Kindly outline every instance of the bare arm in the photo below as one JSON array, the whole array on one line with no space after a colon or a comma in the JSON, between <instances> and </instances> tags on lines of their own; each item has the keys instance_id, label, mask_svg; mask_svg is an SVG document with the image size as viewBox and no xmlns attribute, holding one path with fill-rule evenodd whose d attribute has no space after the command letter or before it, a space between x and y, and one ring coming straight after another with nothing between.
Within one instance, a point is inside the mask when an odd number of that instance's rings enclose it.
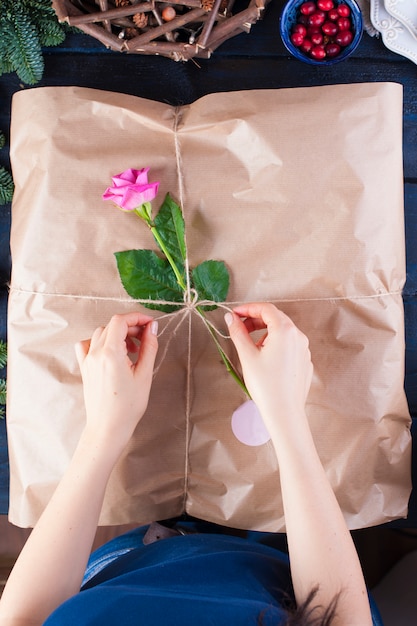
<instances>
[{"instance_id":1,"label":"bare arm","mask_svg":"<svg viewBox=\"0 0 417 626\"><path fill-rule=\"evenodd\" d=\"M317 603L327 608L335 596L340 593L335 622L338 626L372 626L372 621L366 587L356 551L339 506L316 451L305 411L305 404L313 372L307 339L284 314L270 304L251 304L236 308L231 320L227 315L231 337L239 354L246 385L260 411L271 436L279 464L281 487L286 524L292 578L297 603L302 603L314 587L318 586ZM265 329L266 333L257 345L251 340L250 331Z\"/></svg>"},{"instance_id":2,"label":"bare arm","mask_svg":"<svg viewBox=\"0 0 417 626\"><path fill-rule=\"evenodd\" d=\"M87 421L72 460L48 505L31 534L10 576L0 601L0 626L40 626L54 609L79 590L94 538L109 476L132 435L147 406L157 345L157 340L150 317L134 313L123 316L115 316L106 328L97 328L91 340L77 344L77 355L83 378ZM133 337L141 340L137 363L133 365L128 356L127 347L133 349Z\"/></svg>"}]
</instances>

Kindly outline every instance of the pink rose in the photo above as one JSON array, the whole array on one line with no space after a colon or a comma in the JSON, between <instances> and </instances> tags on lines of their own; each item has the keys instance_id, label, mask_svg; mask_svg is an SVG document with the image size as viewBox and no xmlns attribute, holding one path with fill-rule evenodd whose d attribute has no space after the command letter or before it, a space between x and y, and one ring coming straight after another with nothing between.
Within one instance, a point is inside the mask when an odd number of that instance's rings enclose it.
<instances>
[{"instance_id":1,"label":"pink rose","mask_svg":"<svg viewBox=\"0 0 417 626\"><path fill-rule=\"evenodd\" d=\"M105 200L111 200L121 209L125 211L132 211L138 208L145 203L152 201L156 197L159 186L159 182L148 183L148 172L150 167L139 170L129 169L116 176L112 177L113 186L106 189L102 197Z\"/></svg>"}]
</instances>

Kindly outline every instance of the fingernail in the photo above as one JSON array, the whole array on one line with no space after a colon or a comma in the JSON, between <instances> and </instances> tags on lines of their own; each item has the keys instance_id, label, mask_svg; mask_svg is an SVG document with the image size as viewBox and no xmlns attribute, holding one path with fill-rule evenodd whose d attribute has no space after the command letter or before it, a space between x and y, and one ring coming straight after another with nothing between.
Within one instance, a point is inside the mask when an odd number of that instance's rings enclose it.
<instances>
[{"instance_id":1,"label":"fingernail","mask_svg":"<svg viewBox=\"0 0 417 626\"><path fill-rule=\"evenodd\" d=\"M151 333L156 336L158 332L158 321L154 320L151 324Z\"/></svg>"},{"instance_id":2,"label":"fingernail","mask_svg":"<svg viewBox=\"0 0 417 626\"><path fill-rule=\"evenodd\" d=\"M233 320L233 315L229 312L227 312L224 317L226 323L228 327L229 326L232 324Z\"/></svg>"}]
</instances>

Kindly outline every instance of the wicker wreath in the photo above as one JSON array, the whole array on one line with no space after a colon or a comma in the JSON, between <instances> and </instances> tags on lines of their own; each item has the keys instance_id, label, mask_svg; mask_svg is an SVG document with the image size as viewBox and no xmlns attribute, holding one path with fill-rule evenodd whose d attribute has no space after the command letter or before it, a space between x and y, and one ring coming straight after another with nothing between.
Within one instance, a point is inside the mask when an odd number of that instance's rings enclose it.
<instances>
[{"instance_id":1,"label":"wicker wreath","mask_svg":"<svg viewBox=\"0 0 417 626\"><path fill-rule=\"evenodd\" d=\"M162 55L177 61L185 61L195 57L209 58L215 49L228 39L242 32L249 32L252 24L261 18L266 6L270 0L250 0L244 9L233 12L235 0L170 0L166 2L155 0L94 0L70 0L53 0L52 4L60 22L65 22L76 27L97 39L112 50L129 53Z\"/></svg>"}]
</instances>

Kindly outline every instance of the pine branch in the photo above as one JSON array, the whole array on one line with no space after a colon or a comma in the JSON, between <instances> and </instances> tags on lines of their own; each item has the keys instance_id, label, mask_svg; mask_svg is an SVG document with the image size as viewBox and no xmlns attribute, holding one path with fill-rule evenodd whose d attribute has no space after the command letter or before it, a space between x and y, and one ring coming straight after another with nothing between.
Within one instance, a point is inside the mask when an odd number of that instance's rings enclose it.
<instances>
[{"instance_id":1,"label":"pine branch","mask_svg":"<svg viewBox=\"0 0 417 626\"><path fill-rule=\"evenodd\" d=\"M0 149L2 149L5 145L6 140L5 137L4 133L1 130L0 132Z\"/></svg>"},{"instance_id":2,"label":"pine branch","mask_svg":"<svg viewBox=\"0 0 417 626\"><path fill-rule=\"evenodd\" d=\"M32 23L36 26L41 46L54 46L58 45L64 41L66 35L64 29L57 19L54 9L52 8L50 0L21 0L24 9L30 17Z\"/></svg>"},{"instance_id":3,"label":"pine branch","mask_svg":"<svg viewBox=\"0 0 417 626\"><path fill-rule=\"evenodd\" d=\"M14 185L12 177L10 173L2 166L0 166L0 205L8 203L12 201L14 190Z\"/></svg>"},{"instance_id":4,"label":"pine branch","mask_svg":"<svg viewBox=\"0 0 417 626\"><path fill-rule=\"evenodd\" d=\"M42 46L57 46L65 40L66 30L59 22L49 0L0 0L0 75L15 71L21 80L28 84L35 84L41 80L44 69L44 62L42 54Z\"/></svg>"},{"instance_id":5,"label":"pine branch","mask_svg":"<svg viewBox=\"0 0 417 626\"><path fill-rule=\"evenodd\" d=\"M11 27L8 35L9 43L9 49L8 54L17 74L21 80L28 84L34 84L40 81L43 75L44 65L41 47L37 31L35 27L31 22L29 16L22 10L21 6L17 5L11 17L10 22Z\"/></svg>"},{"instance_id":6,"label":"pine branch","mask_svg":"<svg viewBox=\"0 0 417 626\"><path fill-rule=\"evenodd\" d=\"M57 22L49 21L45 21L38 24L38 32L41 46L49 47L53 47L58 45L62 43L65 39L66 35L62 27Z\"/></svg>"},{"instance_id":7,"label":"pine branch","mask_svg":"<svg viewBox=\"0 0 417 626\"><path fill-rule=\"evenodd\" d=\"M5 414L4 406L6 405L6 380L4 379L0 379L0 419L4 418Z\"/></svg>"},{"instance_id":8,"label":"pine branch","mask_svg":"<svg viewBox=\"0 0 417 626\"><path fill-rule=\"evenodd\" d=\"M6 380L4 379L0 379L0 405L5 405L6 403Z\"/></svg>"},{"instance_id":9,"label":"pine branch","mask_svg":"<svg viewBox=\"0 0 417 626\"><path fill-rule=\"evenodd\" d=\"M3 407L6 403L6 395L7 389L6 379L2 378L0 380L0 418L4 418L5 414L5 411ZM0 340L0 368L4 368L6 366L7 358L7 345L4 341Z\"/></svg>"},{"instance_id":10,"label":"pine branch","mask_svg":"<svg viewBox=\"0 0 417 626\"><path fill-rule=\"evenodd\" d=\"M0 369L4 368L6 366L7 360L7 344L2 340L0 340Z\"/></svg>"},{"instance_id":11,"label":"pine branch","mask_svg":"<svg viewBox=\"0 0 417 626\"><path fill-rule=\"evenodd\" d=\"M4 44L2 47L0 44L0 75L7 74L13 72L14 68L13 64L9 58L8 54L8 50L4 50ZM3 45L7 37L0 35Z\"/></svg>"}]
</instances>

